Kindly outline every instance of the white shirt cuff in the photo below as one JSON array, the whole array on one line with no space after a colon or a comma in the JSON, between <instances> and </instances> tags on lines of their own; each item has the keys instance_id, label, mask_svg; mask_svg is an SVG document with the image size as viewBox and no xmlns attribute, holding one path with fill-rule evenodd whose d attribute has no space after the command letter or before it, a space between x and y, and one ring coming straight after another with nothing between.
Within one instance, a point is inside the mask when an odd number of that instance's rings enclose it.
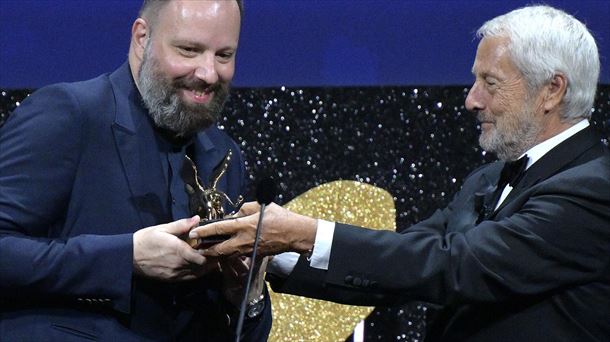
<instances>
[{"instance_id":1,"label":"white shirt cuff","mask_svg":"<svg viewBox=\"0 0 610 342\"><path fill-rule=\"evenodd\" d=\"M309 259L311 267L324 270L328 270L332 241L334 233L335 223L319 219L317 221L317 229L313 252ZM267 267L267 271L275 275L282 277L287 277L292 271L296 265L301 254L294 252L286 252L275 256L274 256Z\"/></svg>"},{"instance_id":2,"label":"white shirt cuff","mask_svg":"<svg viewBox=\"0 0 610 342\"><path fill-rule=\"evenodd\" d=\"M313 251L313 252L310 258L310 266L317 269L328 270L329 263L332 244L335 226L336 223L318 219L317 225L317 229Z\"/></svg>"},{"instance_id":3,"label":"white shirt cuff","mask_svg":"<svg viewBox=\"0 0 610 342\"><path fill-rule=\"evenodd\" d=\"M290 274L296 265L301 254L294 252L286 252L277 255L273 257L270 263L269 262L266 271L275 275L285 278Z\"/></svg>"}]
</instances>

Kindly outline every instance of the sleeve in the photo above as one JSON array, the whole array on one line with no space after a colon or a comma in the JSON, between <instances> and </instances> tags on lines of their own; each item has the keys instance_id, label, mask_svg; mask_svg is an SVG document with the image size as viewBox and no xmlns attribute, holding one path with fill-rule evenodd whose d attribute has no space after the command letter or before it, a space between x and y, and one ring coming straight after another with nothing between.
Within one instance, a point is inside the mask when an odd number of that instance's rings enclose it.
<instances>
[{"instance_id":1,"label":"sleeve","mask_svg":"<svg viewBox=\"0 0 610 342\"><path fill-rule=\"evenodd\" d=\"M607 169L596 167L589 172L574 172L548 180L537 186L514 213L494 221L486 221L463 230L445 231L448 220L461 215L453 209L463 198L459 195L449 207L435 213L431 218L409 228L401 234L385 231L376 231L340 224L336 226L328 272L313 270L300 259L290 278L276 283L280 291L299 294L356 305L373 305L394 304L415 299L442 305L463 302L497 302L506 300L518 295L535 295L599 279L607 269L610 261L610 193L599 190L610 188Z\"/></svg>"},{"instance_id":2,"label":"sleeve","mask_svg":"<svg viewBox=\"0 0 610 342\"><path fill-rule=\"evenodd\" d=\"M315 247L309 259L311 267L324 270L327 270L330 257L333 233L334 233L335 223L319 219L317 221L317 230L314 245ZM285 252L273 257L267 268L267 272L272 273L277 276L282 277L287 277L295 267L301 254L294 252Z\"/></svg>"},{"instance_id":3,"label":"sleeve","mask_svg":"<svg viewBox=\"0 0 610 342\"><path fill-rule=\"evenodd\" d=\"M87 138L83 133L86 119L76 98L63 84L44 88L30 96L9 117L0 130L0 300L18 302L25 299L29 301L66 299L94 301L111 305L114 309L128 312L130 299L133 251L131 234L115 235L89 235L69 236L69 232L62 231L71 197L72 186L79 162L80 151Z\"/></svg>"}]
</instances>

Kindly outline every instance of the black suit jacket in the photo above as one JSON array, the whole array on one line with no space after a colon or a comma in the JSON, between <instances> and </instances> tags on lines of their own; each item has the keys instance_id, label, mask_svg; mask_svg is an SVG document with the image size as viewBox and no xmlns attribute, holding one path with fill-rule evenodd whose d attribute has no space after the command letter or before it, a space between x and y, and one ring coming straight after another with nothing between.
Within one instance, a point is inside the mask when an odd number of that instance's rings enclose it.
<instances>
[{"instance_id":1,"label":"black suit jacket","mask_svg":"<svg viewBox=\"0 0 610 342\"><path fill-rule=\"evenodd\" d=\"M591 128L586 128L557 146L530 167L525 176L496 211L489 210L502 165L500 161L478 168L465 181L462 188L447 207L437 211L429 218L399 233L369 230L342 224L336 226L328 271L312 269L303 257L291 274L286 280L274 279L274 288L280 291L356 305L394 305L413 300L422 300L442 306L440 317L429 329L427 340L462 341L605 341L610 340L610 153Z\"/></svg>"}]
</instances>

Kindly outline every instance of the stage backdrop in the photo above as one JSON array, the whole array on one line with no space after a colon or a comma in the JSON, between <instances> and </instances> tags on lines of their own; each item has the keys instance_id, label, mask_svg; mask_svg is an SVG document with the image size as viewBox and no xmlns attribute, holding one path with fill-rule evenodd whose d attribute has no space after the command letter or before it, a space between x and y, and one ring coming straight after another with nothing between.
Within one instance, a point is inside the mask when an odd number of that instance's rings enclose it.
<instances>
[{"instance_id":1,"label":"stage backdrop","mask_svg":"<svg viewBox=\"0 0 610 342\"><path fill-rule=\"evenodd\" d=\"M355 180L372 184L387 190L393 195L397 211L397 228L401 230L431 214L434 209L446 204L471 169L494 159L477 148L478 127L472 114L465 111L463 103L472 79L470 72L477 45L473 32L486 20L532 2L528 0L464 0L446 1L414 0L246 0L234 90L220 125L239 142L247 161L253 184L259 172L274 173L280 184L278 202L284 203L315 186L338 179ZM141 0L0 0L0 125L31 90L54 82L83 80L113 70L125 61L131 25L140 5ZM594 112L594 123L607 142L610 130L610 1L590 0L548 0L544 2L565 9L586 23L597 39L601 53L602 75ZM400 307L378 308L365 320L366 341L422 341L426 319L434 316L432 308L422 303L414 303Z\"/></svg>"},{"instance_id":2,"label":"stage backdrop","mask_svg":"<svg viewBox=\"0 0 610 342\"><path fill-rule=\"evenodd\" d=\"M406 87L391 87L298 88L292 87L234 89L220 126L238 141L245 155L253 184L260 173L272 173L279 182L278 202L282 204L318 185L335 180L355 180L375 185L388 191L393 195L397 213L397 228L401 230L428 216L437 208L446 204L470 171L485 162L493 160L493 156L487 155L477 146L478 128L474 116L466 111L463 104L469 87ZM366 319L365 330L366 341L422 341L426 318L433 317L433 309L420 302L403 306L377 309ZM607 144L610 133L610 86L600 86L592 119L594 124L603 135ZM8 114L30 91L24 90L18 91L0 90L0 126Z\"/></svg>"}]
</instances>

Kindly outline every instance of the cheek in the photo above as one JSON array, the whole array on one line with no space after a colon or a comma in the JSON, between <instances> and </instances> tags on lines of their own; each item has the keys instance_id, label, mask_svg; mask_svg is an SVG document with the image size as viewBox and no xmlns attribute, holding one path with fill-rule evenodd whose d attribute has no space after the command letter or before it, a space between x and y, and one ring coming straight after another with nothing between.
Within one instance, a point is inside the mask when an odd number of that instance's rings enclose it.
<instances>
[{"instance_id":1,"label":"cheek","mask_svg":"<svg viewBox=\"0 0 610 342\"><path fill-rule=\"evenodd\" d=\"M492 110L493 114L499 117L510 116L522 110L523 99L516 96L511 92L498 92L494 97L493 101Z\"/></svg>"},{"instance_id":2,"label":"cheek","mask_svg":"<svg viewBox=\"0 0 610 342\"><path fill-rule=\"evenodd\" d=\"M235 68L235 67L234 63L228 63L226 64L222 64L218 66L217 67L217 71L218 77L220 82L229 83L232 79L234 74Z\"/></svg>"},{"instance_id":3,"label":"cheek","mask_svg":"<svg viewBox=\"0 0 610 342\"><path fill-rule=\"evenodd\" d=\"M164 51L160 51L162 52L157 53L156 60L158 64L159 68L168 78L173 79L181 77L186 75L192 72L192 67L183 59L177 56L171 54Z\"/></svg>"},{"instance_id":4,"label":"cheek","mask_svg":"<svg viewBox=\"0 0 610 342\"><path fill-rule=\"evenodd\" d=\"M193 72L194 68L187 63L178 59L169 59L164 63L162 64L165 71L167 75L171 78L179 78L187 75Z\"/></svg>"},{"instance_id":5,"label":"cheek","mask_svg":"<svg viewBox=\"0 0 610 342\"><path fill-rule=\"evenodd\" d=\"M518 113L522 112L525 107L525 102L526 95L525 90L523 86L520 82L515 82L504 85L499 91L497 97L498 105L504 112L509 113Z\"/></svg>"}]
</instances>

